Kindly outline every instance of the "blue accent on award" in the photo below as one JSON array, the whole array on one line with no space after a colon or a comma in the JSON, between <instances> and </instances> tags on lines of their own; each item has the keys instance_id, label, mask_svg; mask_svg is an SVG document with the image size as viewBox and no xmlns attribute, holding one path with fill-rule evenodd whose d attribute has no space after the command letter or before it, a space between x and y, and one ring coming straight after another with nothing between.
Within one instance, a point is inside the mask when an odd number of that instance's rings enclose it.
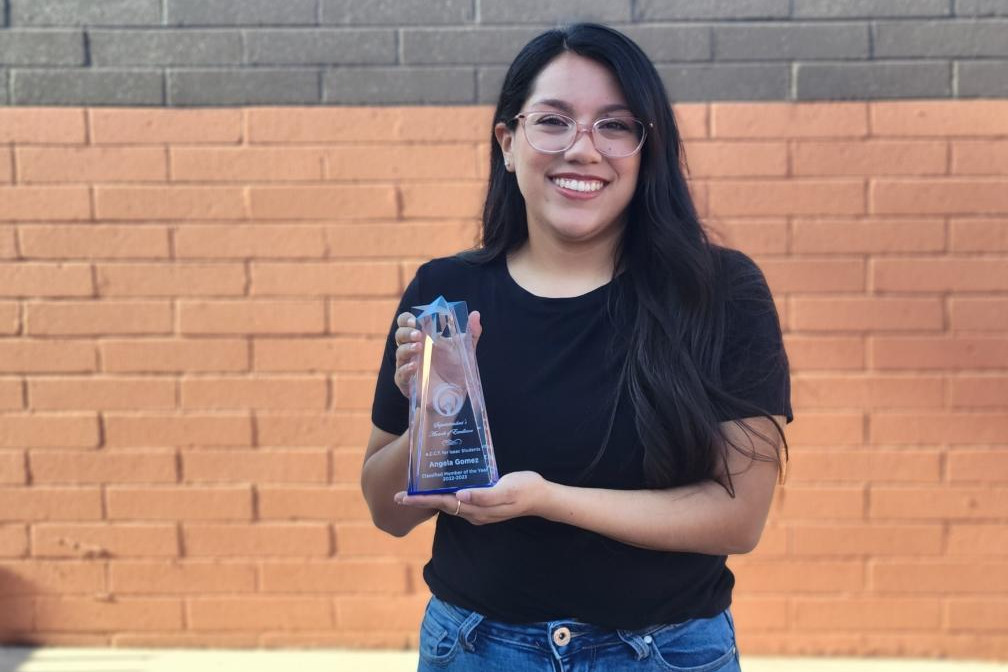
<instances>
[{"instance_id":1,"label":"blue accent on award","mask_svg":"<svg viewBox=\"0 0 1008 672\"><path fill-rule=\"evenodd\" d=\"M465 488L493 486L497 481L498 475L472 339L468 331L468 310L465 301L449 302L441 296L428 305L413 307L417 329L422 333L421 350L417 357L417 371L411 384L409 429L410 455L407 492L411 494L449 493Z\"/></svg>"}]
</instances>

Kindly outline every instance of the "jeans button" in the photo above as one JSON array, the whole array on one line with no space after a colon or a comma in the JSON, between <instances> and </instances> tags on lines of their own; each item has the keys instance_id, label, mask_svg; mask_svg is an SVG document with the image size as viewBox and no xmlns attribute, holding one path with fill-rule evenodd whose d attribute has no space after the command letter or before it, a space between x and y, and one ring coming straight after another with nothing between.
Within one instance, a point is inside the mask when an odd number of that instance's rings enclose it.
<instances>
[{"instance_id":1,"label":"jeans button","mask_svg":"<svg viewBox=\"0 0 1008 672\"><path fill-rule=\"evenodd\" d=\"M553 631L553 641L558 646L565 646L569 643L571 636L569 628L562 626Z\"/></svg>"},{"instance_id":2,"label":"jeans button","mask_svg":"<svg viewBox=\"0 0 1008 672\"><path fill-rule=\"evenodd\" d=\"M648 644L652 643L653 639L651 635L645 635L643 638L644 643Z\"/></svg>"}]
</instances>

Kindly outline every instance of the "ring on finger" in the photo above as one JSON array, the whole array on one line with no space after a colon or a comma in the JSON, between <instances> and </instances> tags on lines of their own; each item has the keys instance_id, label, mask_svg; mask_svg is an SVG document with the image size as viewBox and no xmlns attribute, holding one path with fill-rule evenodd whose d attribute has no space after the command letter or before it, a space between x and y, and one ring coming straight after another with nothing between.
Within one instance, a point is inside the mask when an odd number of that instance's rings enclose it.
<instances>
[{"instance_id":1,"label":"ring on finger","mask_svg":"<svg viewBox=\"0 0 1008 672\"><path fill-rule=\"evenodd\" d=\"M460 513L462 502L461 500L457 500L457 506L455 511L453 515L458 516Z\"/></svg>"}]
</instances>

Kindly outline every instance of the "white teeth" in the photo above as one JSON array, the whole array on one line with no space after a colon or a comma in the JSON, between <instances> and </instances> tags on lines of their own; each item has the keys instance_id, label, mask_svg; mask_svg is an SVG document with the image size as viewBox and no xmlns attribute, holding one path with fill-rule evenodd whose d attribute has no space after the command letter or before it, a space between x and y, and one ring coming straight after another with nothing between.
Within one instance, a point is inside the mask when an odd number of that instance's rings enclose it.
<instances>
[{"instance_id":1,"label":"white teeth","mask_svg":"<svg viewBox=\"0 0 1008 672\"><path fill-rule=\"evenodd\" d=\"M562 178L551 178L554 183L564 188L581 192L594 192L603 188L606 183L599 181L587 181Z\"/></svg>"}]
</instances>

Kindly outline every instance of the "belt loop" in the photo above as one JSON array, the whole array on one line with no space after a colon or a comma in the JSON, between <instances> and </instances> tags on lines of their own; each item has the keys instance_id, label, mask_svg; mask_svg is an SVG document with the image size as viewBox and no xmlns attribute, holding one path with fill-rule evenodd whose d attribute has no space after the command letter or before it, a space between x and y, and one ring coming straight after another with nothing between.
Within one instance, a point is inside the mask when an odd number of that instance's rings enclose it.
<instances>
[{"instance_id":1,"label":"belt loop","mask_svg":"<svg viewBox=\"0 0 1008 672\"><path fill-rule=\"evenodd\" d=\"M650 648L642 636L623 630L616 630L617 634L619 638L633 648L636 654L638 660L642 660L646 658L650 655Z\"/></svg>"},{"instance_id":2,"label":"belt loop","mask_svg":"<svg viewBox=\"0 0 1008 672\"><path fill-rule=\"evenodd\" d=\"M475 637L470 637L476 628L485 618L482 614L474 611L464 620L459 630L459 642L466 651L471 652L474 650L474 645Z\"/></svg>"}]
</instances>

